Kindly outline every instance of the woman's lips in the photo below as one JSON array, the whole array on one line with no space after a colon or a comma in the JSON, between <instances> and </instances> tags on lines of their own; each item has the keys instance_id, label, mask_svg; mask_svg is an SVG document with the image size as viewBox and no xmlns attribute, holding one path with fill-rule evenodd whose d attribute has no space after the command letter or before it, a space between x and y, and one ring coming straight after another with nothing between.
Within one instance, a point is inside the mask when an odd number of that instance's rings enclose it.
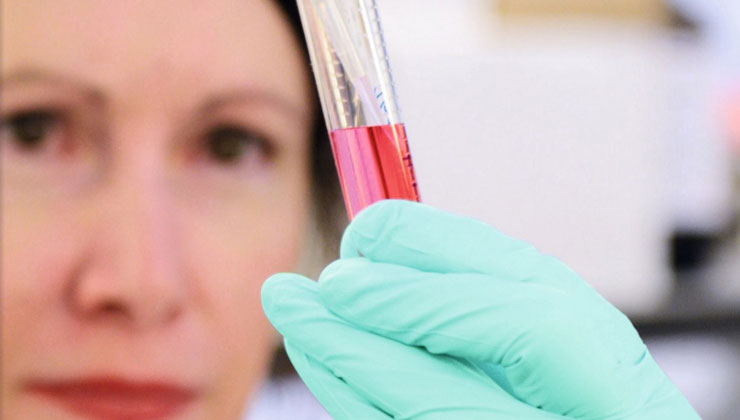
<instances>
[{"instance_id":1,"label":"woman's lips","mask_svg":"<svg viewBox=\"0 0 740 420\"><path fill-rule=\"evenodd\" d=\"M46 382L42 381L30 382L27 388L29 392L43 398L47 398L59 404L66 410L90 419L101 420L160 420L172 416L183 409L196 398L197 392L192 389L164 382L132 381L111 377L87 378L62 381Z\"/></svg>"}]
</instances>

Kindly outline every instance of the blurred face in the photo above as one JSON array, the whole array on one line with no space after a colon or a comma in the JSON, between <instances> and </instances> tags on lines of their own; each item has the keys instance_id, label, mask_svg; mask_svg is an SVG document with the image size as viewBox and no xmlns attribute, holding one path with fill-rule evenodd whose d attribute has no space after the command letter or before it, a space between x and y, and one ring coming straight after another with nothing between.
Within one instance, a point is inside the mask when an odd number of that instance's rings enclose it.
<instances>
[{"instance_id":1,"label":"blurred face","mask_svg":"<svg viewBox=\"0 0 740 420\"><path fill-rule=\"evenodd\" d=\"M2 2L2 79L0 145L2 152L2 347L1 418L9 420L52 419L237 419L256 386L265 376L275 338L258 301L262 281L272 273L294 269L308 216L310 95L308 75L289 26L271 0L182 1L6 0Z\"/></svg>"}]
</instances>

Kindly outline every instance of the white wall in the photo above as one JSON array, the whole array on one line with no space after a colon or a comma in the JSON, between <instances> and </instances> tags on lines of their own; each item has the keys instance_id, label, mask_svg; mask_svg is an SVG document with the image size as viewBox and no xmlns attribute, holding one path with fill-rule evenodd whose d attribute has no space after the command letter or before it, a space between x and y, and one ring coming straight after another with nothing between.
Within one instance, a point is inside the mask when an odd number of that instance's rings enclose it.
<instances>
[{"instance_id":1,"label":"white wall","mask_svg":"<svg viewBox=\"0 0 740 420\"><path fill-rule=\"evenodd\" d=\"M674 86L675 47L666 34L654 28L621 22L583 21L498 25L489 2L480 0L386 0L379 3L400 100L424 202L479 218L509 234L532 242L543 251L561 257L620 308L634 314L653 311L670 293L666 238L675 220L675 208L671 207L671 142L669 131L676 108L669 94Z\"/></svg>"}]
</instances>

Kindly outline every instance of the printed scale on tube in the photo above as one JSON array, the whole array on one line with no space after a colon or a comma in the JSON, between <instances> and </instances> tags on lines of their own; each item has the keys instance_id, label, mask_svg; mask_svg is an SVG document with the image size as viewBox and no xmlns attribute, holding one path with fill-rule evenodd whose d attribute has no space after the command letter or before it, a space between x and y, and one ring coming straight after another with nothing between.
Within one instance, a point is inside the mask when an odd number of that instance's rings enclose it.
<instances>
[{"instance_id":1,"label":"printed scale on tube","mask_svg":"<svg viewBox=\"0 0 740 420\"><path fill-rule=\"evenodd\" d=\"M375 0L298 0L299 7L321 102L329 131L336 164L350 221L360 210L377 201L390 198L420 201L404 126L400 118Z\"/></svg>"}]
</instances>

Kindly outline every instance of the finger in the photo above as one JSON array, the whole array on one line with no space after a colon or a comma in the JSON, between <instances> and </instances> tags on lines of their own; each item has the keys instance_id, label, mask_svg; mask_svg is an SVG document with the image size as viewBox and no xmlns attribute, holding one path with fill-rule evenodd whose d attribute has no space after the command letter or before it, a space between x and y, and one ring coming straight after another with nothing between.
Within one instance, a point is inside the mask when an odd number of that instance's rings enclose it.
<instances>
[{"instance_id":1,"label":"finger","mask_svg":"<svg viewBox=\"0 0 740 420\"><path fill-rule=\"evenodd\" d=\"M555 258L538 252L533 246L525 242L508 237L485 223L469 218L451 214L422 204L399 200L387 200L376 203L359 213L346 230L342 238L341 251L342 258L349 258L361 255L373 261L403 265L426 271L439 272L468 272L489 274L516 280L543 281L551 284L568 285L582 285L580 278L571 270Z\"/></svg>"},{"instance_id":2,"label":"finger","mask_svg":"<svg viewBox=\"0 0 740 420\"><path fill-rule=\"evenodd\" d=\"M316 284L311 280L292 275L278 275L268 280L263 288L263 306L270 320L287 341L328 369L332 374L348 384L351 389L394 418L420 419L431 413L448 411L452 408L464 418L502 419L507 418L538 418L540 411L526 405L510 396L478 368L468 362L445 356L434 356L419 348L406 345L356 328L332 314L319 301Z\"/></svg>"},{"instance_id":3,"label":"finger","mask_svg":"<svg viewBox=\"0 0 740 420\"><path fill-rule=\"evenodd\" d=\"M576 407L602 407L614 402L612 396L630 386L630 367L645 361L645 347L625 317L608 314L612 309L589 304L581 296L573 297L559 289L547 285L499 280L487 274L428 273L403 266L371 262L363 258L338 260L323 272L319 281L319 294L324 305L341 318L358 327L409 345L423 347L433 354L445 354L482 363L491 363L503 367L515 396L534 406L542 406L555 413L568 413ZM592 323L594 316L604 322Z\"/></svg>"},{"instance_id":4,"label":"finger","mask_svg":"<svg viewBox=\"0 0 740 420\"><path fill-rule=\"evenodd\" d=\"M292 363L302 380L335 420L352 420L357 419L380 420L388 420L393 419L374 406L368 401L352 390L346 383L335 376L324 366L308 355L286 341L285 346L286 351Z\"/></svg>"}]
</instances>

